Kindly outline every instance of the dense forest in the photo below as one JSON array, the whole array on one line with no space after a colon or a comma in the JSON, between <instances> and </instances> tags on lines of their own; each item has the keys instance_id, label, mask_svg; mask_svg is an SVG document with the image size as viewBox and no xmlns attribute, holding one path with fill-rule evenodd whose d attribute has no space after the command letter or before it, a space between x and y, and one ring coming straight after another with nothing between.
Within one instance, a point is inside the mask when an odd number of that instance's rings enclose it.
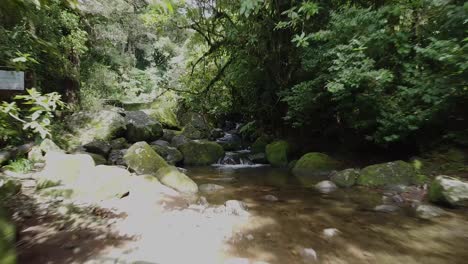
<instances>
[{"instance_id":1,"label":"dense forest","mask_svg":"<svg viewBox=\"0 0 468 264\"><path fill-rule=\"evenodd\" d=\"M232 251L268 263L308 263L318 260L316 250L324 252L325 263L416 263L461 263L468 255L455 245L466 245L466 236L429 245L427 250L443 252L430 262L429 251L412 252L407 259L398 255L404 245L423 244L438 232L411 218L416 214L425 220L447 213L422 202L429 202L453 209L451 220L440 222L438 227L467 233L468 167L468 2L459 0L65 0L0 0L0 73L24 72L24 91L5 90L0 77L0 166L0 208L24 208L27 204L52 203L56 200L33 201L29 198L47 192L47 199L75 199L93 196L93 201L111 197L137 199L131 193L151 193L143 199L164 203L206 207L200 217L204 219L211 203L224 202L223 212L230 216L243 216L271 210L272 219L284 227L292 222L280 239L263 226L234 241L260 241L257 245L237 247ZM377 247L389 247L387 256L358 241L375 240L390 233L351 229L343 219L361 222L335 208L353 208L366 224L386 222L382 230L394 230L387 222L411 226L417 234L398 233L393 244L386 240ZM360 253L327 253L327 244L336 233L345 238L355 237L351 244ZM289 232L302 243L317 235L326 240L313 243L315 250L292 242L290 247L271 249L271 240L286 239ZM38 247L26 254L21 243L18 247L19 263L49 263L46 258L33 262L45 249ZM15 263L16 253L7 254L2 237L7 237L0 209L0 263ZM108 213L96 213L95 209L67 209L67 217L74 214L109 218ZM305 238L294 226L304 219L313 231ZM22 231L33 225L25 216L14 222ZM65 254L51 257L59 263L85 263L83 259L61 259ZM338 187L350 193L336 192L334 198L344 203L338 206L326 199ZM125 212L139 221L147 216L124 207ZM188 263L172 255L157 263ZM204 193L206 197L182 198L170 191L185 194ZM369 211L400 214L381 218L370 215ZM221 186L211 183L218 173L224 177ZM156 189L172 198L153 198ZM315 214L316 208L324 208L328 218ZM258 219L246 226L269 225ZM288 205L265 207L265 201ZM448 258L444 246L455 248ZM85 177L83 168L89 169L92 180ZM210 209L215 221L220 209ZM195 258L200 263L224 263ZM224 196L211 195L225 188ZM266 257L258 252L270 252L273 256ZM260 211L245 212L249 206ZM16 198L4 198L12 191ZM22 179L18 185L10 177ZM410 210L410 218L400 212ZM315 224L324 220L329 226ZM225 173L220 167L234 170ZM338 241L335 248L345 247ZM114 177L110 185L107 175ZM319 190L319 196L309 189ZM232 228L225 222L220 226Z\"/></svg>"},{"instance_id":2,"label":"dense forest","mask_svg":"<svg viewBox=\"0 0 468 264\"><path fill-rule=\"evenodd\" d=\"M269 131L277 136L298 135L305 139L324 138L339 144L370 144L388 148L399 144L426 147L446 141L466 144L468 91L466 82L467 58L466 19L467 5L462 1L256 1L150 1L138 0L98 1L46 1L8 0L1 7L0 65L26 71L29 85L44 93L58 92L73 109L100 108L105 102L126 101L147 101L166 94L173 96L186 108L200 113L213 122L229 118L247 125L245 132ZM8 129L6 121L2 119L2 129Z\"/></svg>"}]
</instances>

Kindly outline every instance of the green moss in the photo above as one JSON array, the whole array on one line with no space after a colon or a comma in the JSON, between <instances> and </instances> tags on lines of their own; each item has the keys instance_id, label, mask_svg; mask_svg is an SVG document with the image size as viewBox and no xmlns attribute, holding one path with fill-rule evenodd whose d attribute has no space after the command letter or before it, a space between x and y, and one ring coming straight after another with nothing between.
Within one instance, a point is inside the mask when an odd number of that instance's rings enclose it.
<instances>
[{"instance_id":1,"label":"green moss","mask_svg":"<svg viewBox=\"0 0 468 264\"><path fill-rule=\"evenodd\" d=\"M376 187L397 184L402 184L407 185L412 183L414 178L416 177L416 173L412 165L403 161L396 161L385 163L372 165L364 168L361 171L360 177L358 179L358 184L366 186L372 186Z\"/></svg>"},{"instance_id":2,"label":"green moss","mask_svg":"<svg viewBox=\"0 0 468 264\"><path fill-rule=\"evenodd\" d=\"M165 160L160 156L145 142L137 142L128 149L124 157L125 162L131 169L140 174L149 174L156 173L160 168L168 166Z\"/></svg>"},{"instance_id":3,"label":"green moss","mask_svg":"<svg viewBox=\"0 0 468 264\"><path fill-rule=\"evenodd\" d=\"M204 140L198 140L194 141L191 141L187 143L180 146L179 149L182 153L184 157L184 161L183 161L185 165L191 165L198 166L209 165L215 163L224 155L224 151L221 145L217 144L217 143Z\"/></svg>"},{"instance_id":4,"label":"green moss","mask_svg":"<svg viewBox=\"0 0 468 264\"><path fill-rule=\"evenodd\" d=\"M14 195L20 192L22 187L21 183L15 180L5 177L0 177L0 200L1 200Z\"/></svg>"},{"instance_id":5,"label":"green moss","mask_svg":"<svg viewBox=\"0 0 468 264\"><path fill-rule=\"evenodd\" d=\"M277 167L286 167L288 164L289 145L286 141L282 140L278 141L276 141L267 145L266 148L266 153L267 159L272 166Z\"/></svg>"},{"instance_id":6,"label":"green moss","mask_svg":"<svg viewBox=\"0 0 468 264\"><path fill-rule=\"evenodd\" d=\"M263 135L259 137L258 137L252 145L251 147L251 151L253 154L258 153L264 153L267 145L271 142L270 137L266 136L267 135Z\"/></svg>"},{"instance_id":7,"label":"green moss","mask_svg":"<svg viewBox=\"0 0 468 264\"><path fill-rule=\"evenodd\" d=\"M416 174L413 178L413 179L412 183L416 185L422 185L429 182L429 178L425 175L421 174Z\"/></svg>"},{"instance_id":8,"label":"green moss","mask_svg":"<svg viewBox=\"0 0 468 264\"><path fill-rule=\"evenodd\" d=\"M435 180L431 183L428 193L428 197L431 202L440 203L447 203L447 202L443 194L443 188L439 181Z\"/></svg>"},{"instance_id":9,"label":"green moss","mask_svg":"<svg viewBox=\"0 0 468 264\"><path fill-rule=\"evenodd\" d=\"M312 174L320 174L327 173L331 171L340 167L340 163L327 155L322 153L313 152L305 154L301 157L295 165L293 169L293 174L297 175Z\"/></svg>"},{"instance_id":10,"label":"green moss","mask_svg":"<svg viewBox=\"0 0 468 264\"><path fill-rule=\"evenodd\" d=\"M36 185L36 190L40 190L57 186L61 185L60 184L60 182L56 181L54 181L46 179L39 179Z\"/></svg>"},{"instance_id":11,"label":"green moss","mask_svg":"<svg viewBox=\"0 0 468 264\"><path fill-rule=\"evenodd\" d=\"M57 187L46 188L41 190L40 190L39 194L46 196L55 197L71 198L75 192L71 189L60 186Z\"/></svg>"},{"instance_id":12,"label":"green moss","mask_svg":"<svg viewBox=\"0 0 468 264\"><path fill-rule=\"evenodd\" d=\"M341 171L337 172L332 175L331 174L330 180L334 182L337 186L344 188L347 188L353 186L356 182L360 174L359 170L353 169L348 169Z\"/></svg>"}]
</instances>

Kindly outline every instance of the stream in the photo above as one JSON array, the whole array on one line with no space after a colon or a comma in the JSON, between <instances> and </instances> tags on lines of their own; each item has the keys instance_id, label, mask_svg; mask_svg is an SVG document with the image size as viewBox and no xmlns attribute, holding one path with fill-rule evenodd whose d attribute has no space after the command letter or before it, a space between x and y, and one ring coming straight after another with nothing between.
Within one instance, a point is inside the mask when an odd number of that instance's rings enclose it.
<instances>
[{"instance_id":1,"label":"stream","mask_svg":"<svg viewBox=\"0 0 468 264\"><path fill-rule=\"evenodd\" d=\"M260 165L218 165L209 167L188 168L187 174L199 184L212 183L223 185L225 189L204 195L211 204L221 204L230 199L241 200L246 204L252 217L236 238L230 241L231 254L245 258L266 261L270 263L314 263L315 256L311 256L303 249L312 249L319 263L465 263L468 256L468 214L465 209L449 210L447 216L426 220L416 218L411 208L401 208L398 212L389 213L375 212L372 208L382 203L382 191L355 187L348 189L339 189L329 194L322 194L312 189L302 188L288 171ZM265 199L265 195L272 195L278 198L277 202Z\"/></svg>"}]
</instances>

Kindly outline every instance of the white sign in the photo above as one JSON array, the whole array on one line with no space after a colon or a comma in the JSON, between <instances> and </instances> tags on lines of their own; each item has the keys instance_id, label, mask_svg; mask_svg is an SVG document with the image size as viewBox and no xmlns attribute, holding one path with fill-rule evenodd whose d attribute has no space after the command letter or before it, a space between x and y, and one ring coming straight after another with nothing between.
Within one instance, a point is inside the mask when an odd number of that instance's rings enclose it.
<instances>
[{"instance_id":1,"label":"white sign","mask_svg":"<svg viewBox=\"0 0 468 264\"><path fill-rule=\"evenodd\" d=\"M0 90L24 90L24 72L8 71L4 71L0 70Z\"/></svg>"}]
</instances>

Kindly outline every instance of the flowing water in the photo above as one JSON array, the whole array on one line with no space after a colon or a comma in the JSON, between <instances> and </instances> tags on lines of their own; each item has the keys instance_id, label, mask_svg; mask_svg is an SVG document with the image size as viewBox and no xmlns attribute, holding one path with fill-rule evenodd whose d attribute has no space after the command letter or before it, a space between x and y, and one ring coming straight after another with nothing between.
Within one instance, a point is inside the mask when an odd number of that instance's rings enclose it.
<instances>
[{"instance_id":1,"label":"flowing water","mask_svg":"<svg viewBox=\"0 0 468 264\"><path fill-rule=\"evenodd\" d=\"M221 204L230 199L240 200L246 203L252 216L247 225L243 226L237 237L230 241L230 254L244 258L271 263L435 263L468 263L468 211L464 209L448 210L448 215L430 220L417 219L410 207L394 213L381 213L373 211L374 207L382 203L382 191L361 188L340 189L330 194L321 194L314 190L300 187L297 181L286 171L258 165L232 165L197 168L189 168L187 174L199 184L212 183L223 185L225 189L205 195L208 201L213 204ZM313 262L313 257L304 257L304 248L312 248L317 253L317 261ZM327 237L322 231L328 228L335 228L340 231L333 237ZM265 201L264 195L275 195L279 201Z\"/></svg>"}]
</instances>

